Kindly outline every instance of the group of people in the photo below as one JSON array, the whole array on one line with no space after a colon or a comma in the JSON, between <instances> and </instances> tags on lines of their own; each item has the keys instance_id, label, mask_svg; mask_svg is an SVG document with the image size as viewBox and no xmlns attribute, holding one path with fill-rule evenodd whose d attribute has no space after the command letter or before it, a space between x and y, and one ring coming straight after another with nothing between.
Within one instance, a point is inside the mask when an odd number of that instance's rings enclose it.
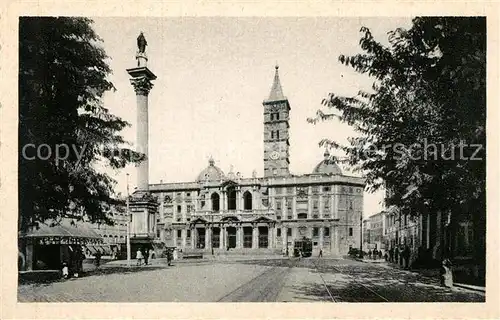
<instances>
[{"instance_id":1,"label":"group of people","mask_svg":"<svg viewBox=\"0 0 500 320\"><path fill-rule=\"evenodd\" d=\"M149 260L150 258L153 259L154 257L154 251L149 249L149 248L144 247L142 248L138 248L136 253L137 265L137 266L141 266L144 262L144 265L148 265Z\"/></svg>"},{"instance_id":2,"label":"group of people","mask_svg":"<svg viewBox=\"0 0 500 320\"><path fill-rule=\"evenodd\" d=\"M410 262L411 250L408 245L403 245L399 246L396 246L389 249L388 253L390 254L386 255L386 260L389 262L397 264L406 269L410 269Z\"/></svg>"},{"instance_id":3,"label":"group of people","mask_svg":"<svg viewBox=\"0 0 500 320\"><path fill-rule=\"evenodd\" d=\"M382 250L377 250L376 247L373 251L371 250L368 251L368 255L369 259L373 259L374 260L378 259L382 259L383 253L382 255Z\"/></svg>"},{"instance_id":4,"label":"group of people","mask_svg":"<svg viewBox=\"0 0 500 320\"><path fill-rule=\"evenodd\" d=\"M64 258L62 266L62 277L66 279L70 277L74 277L77 278L83 271L83 262L85 259L85 255L81 246L77 246L69 245L68 248L68 255Z\"/></svg>"}]
</instances>

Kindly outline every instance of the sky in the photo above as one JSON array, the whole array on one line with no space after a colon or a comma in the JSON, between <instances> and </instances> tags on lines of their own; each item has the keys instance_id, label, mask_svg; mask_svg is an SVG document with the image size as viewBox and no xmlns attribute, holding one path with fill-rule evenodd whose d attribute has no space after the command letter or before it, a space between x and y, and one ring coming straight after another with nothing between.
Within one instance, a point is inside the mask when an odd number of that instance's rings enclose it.
<instances>
[{"instance_id":1,"label":"sky","mask_svg":"<svg viewBox=\"0 0 500 320\"><path fill-rule=\"evenodd\" d=\"M321 102L330 93L352 96L362 89L369 90L373 81L365 75L361 75L338 61L339 54L351 55L361 52L359 44L361 26L368 27L377 41L387 44L387 32L399 27L410 28L411 17L350 18L330 17L307 18L245 17L107 18L94 18L94 29L101 38L113 73L110 78L117 90L106 94L104 98L105 106L132 125L122 132L126 140L134 144L136 139L136 99L126 69L136 67L136 38L142 30L147 40L148 68L158 77L149 95L149 183L193 181L208 164L211 155L217 165L227 174L231 165L245 177L250 177L254 169L259 176L263 176L263 101L270 93L276 64L278 64L283 91L290 104L290 171L294 174L311 173L316 164L322 160L324 151L318 144L323 137L345 144L347 137L356 135L352 128L335 120L313 125L305 121L309 117L313 117L318 109L322 109ZM130 166L122 170L105 169L117 182L116 191L126 193L127 172L131 191L136 183L135 166ZM369 216L382 210L383 192L364 193L364 215ZM348 168L342 167L344 174L351 174Z\"/></svg>"}]
</instances>

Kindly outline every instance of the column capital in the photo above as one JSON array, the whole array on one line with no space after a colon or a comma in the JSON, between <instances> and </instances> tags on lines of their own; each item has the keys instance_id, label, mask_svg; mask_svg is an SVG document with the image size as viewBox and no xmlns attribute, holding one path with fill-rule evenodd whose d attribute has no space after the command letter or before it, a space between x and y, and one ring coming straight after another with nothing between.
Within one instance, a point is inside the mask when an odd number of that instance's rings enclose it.
<instances>
[{"instance_id":1,"label":"column capital","mask_svg":"<svg viewBox=\"0 0 500 320\"><path fill-rule=\"evenodd\" d=\"M143 77L139 77L130 79L130 81L137 95L149 96L148 95L153 86L153 84L149 78L145 76L141 76Z\"/></svg>"}]
</instances>

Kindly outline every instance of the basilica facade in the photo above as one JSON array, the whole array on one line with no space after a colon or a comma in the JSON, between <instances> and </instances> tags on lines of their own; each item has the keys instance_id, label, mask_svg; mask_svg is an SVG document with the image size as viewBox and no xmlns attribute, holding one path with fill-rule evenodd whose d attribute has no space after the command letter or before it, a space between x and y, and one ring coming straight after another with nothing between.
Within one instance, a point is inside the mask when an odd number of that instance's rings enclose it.
<instances>
[{"instance_id":1,"label":"basilica facade","mask_svg":"<svg viewBox=\"0 0 500 320\"><path fill-rule=\"evenodd\" d=\"M207 167L191 182L149 184L149 190L160 201L156 224L156 242L188 252L223 253L279 253L291 248L294 239L309 238L313 240L313 251L322 250L324 255L345 255L351 247L359 247L363 206L363 191L365 183L362 178L344 175L326 150L323 159L309 174L295 175L289 172L289 133L290 105L288 100L283 94L277 66L269 98L263 101L264 129L264 177L258 177L253 173L251 178L244 178L234 173L232 168L226 173L215 165L215 161L210 159Z\"/></svg>"}]
</instances>

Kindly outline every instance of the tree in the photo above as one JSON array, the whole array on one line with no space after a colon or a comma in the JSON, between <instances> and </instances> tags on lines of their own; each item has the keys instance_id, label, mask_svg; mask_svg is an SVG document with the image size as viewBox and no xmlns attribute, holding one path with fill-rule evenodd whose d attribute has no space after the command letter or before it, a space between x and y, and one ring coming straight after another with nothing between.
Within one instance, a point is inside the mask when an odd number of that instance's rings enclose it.
<instances>
[{"instance_id":1,"label":"tree","mask_svg":"<svg viewBox=\"0 0 500 320\"><path fill-rule=\"evenodd\" d=\"M333 111L325 112L321 110L309 122L325 121L335 118L350 125L358 132L359 136L350 138L348 145L341 145L329 139L325 139L320 142L342 150L347 154L346 163L365 174L370 190L376 190L384 186L389 192L386 200L389 205L396 205L401 212L415 216L427 212L434 213L440 211L456 215L471 211L478 217L485 217L486 151L486 19L478 17L418 17L413 20L410 30L398 29L388 33L389 46L384 46L375 40L367 28L362 28L361 49L365 52L352 56L340 56L339 61L360 73L368 75L374 79L372 91L361 91L354 97L337 96L333 93L323 100L323 105ZM437 152L430 152L434 144Z\"/></svg>"},{"instance_id":2,"label":"tree","mask_svg":"<svg viewBox=\"0 0 500 320\"><path fill-rule=\"evenodd\" d=\"M125 147L126 143L119 133L129 123L110 113L102 104L103 93L116 89L107 78L111 72L101 40L91 27L92 21L86 18L22 17L19 22L19 229L25 230L49 219L70 218L112 224L110 217L106 214L111 206L124 202L114 195L113 188L115 181L108 175L97 170L95 164L103 162L112 168L123 168L126 164L142 161L144 156Z\"/></svg>"}]
</instances>

